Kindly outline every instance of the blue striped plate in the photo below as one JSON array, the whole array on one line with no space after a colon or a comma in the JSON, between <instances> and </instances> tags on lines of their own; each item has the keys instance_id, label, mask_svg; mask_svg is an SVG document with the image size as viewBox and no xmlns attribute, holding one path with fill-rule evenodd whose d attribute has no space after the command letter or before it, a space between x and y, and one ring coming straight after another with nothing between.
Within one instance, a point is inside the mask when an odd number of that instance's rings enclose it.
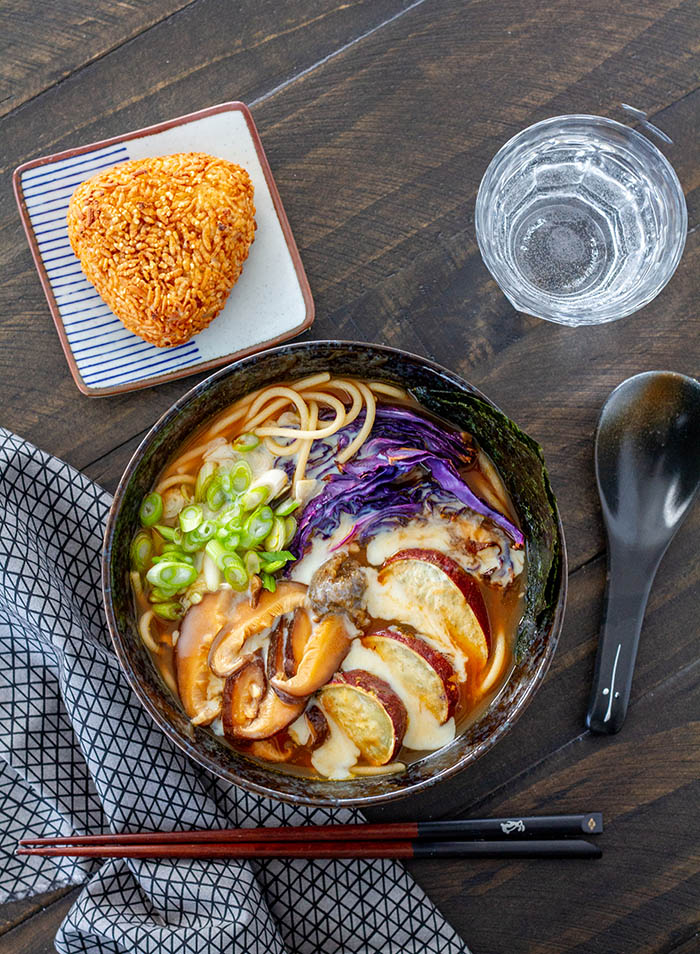
<instances>
[{"instance_id":1,"label":"blue striped plate","mask_svg":"<svg viewBox=\"0 0 700 954\"><path fill-rule=\"evenodd\" d=\"M32 253L73 377L82 393L99 396L150 386L218 366L286 340L309 327L315 314L311 293L291 230L250 112L242 103L229 102L113 139L30 161L14 171L15 192ZM250 175L255 189L257 232L247 262L221 313L205 330L185 344L169 348L156 348L126 329L83 274L68 240L66 214L71 194L80 183L104 169L126 160L191 151L207 152L244 166Z\"/></svg>"}]
</instances>

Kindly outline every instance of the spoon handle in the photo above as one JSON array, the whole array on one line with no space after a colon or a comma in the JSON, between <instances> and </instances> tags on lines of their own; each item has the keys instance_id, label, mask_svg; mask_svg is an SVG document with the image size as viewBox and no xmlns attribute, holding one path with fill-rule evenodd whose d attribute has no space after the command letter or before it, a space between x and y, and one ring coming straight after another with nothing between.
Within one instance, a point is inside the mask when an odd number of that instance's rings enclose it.
<instances>
[{"instance_id":1,"label":"spoon handle","mask_svg":"<svg viewBox=\"0 0 700 954\"><path fill-rule=\"evenodd\" d=\"M658 563L650 565L648 559L633 550L611 544L609 551L607 577L601 629L598 644L592 690L586 720L587 728L598 734L616 734L622 727L627 711L640 634L649 593Z\"/></svg>"}]
</instances>

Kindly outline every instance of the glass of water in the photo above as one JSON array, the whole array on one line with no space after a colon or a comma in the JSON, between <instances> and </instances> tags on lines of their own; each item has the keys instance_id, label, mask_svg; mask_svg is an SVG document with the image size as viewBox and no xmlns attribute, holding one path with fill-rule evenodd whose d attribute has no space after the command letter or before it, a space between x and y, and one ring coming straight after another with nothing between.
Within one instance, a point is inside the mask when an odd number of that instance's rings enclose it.
<instances>
[{"instance_id":1,"label":"glass of water","mask_svg":"<svg viewBox=\"0 0 700 954\"><path fill-rule=\"evenodd\" d=\"M624 125L600 116L574 115L551 118L523 130L501 148L491 162L479 186L475 214L476 236L485 264L517 311L571 326L607 322L629 315L650 302L668 282L681 258L687 231L687 211L683 192L673 168L659 150L646 137Z\"/></svg>"}]
</instances>

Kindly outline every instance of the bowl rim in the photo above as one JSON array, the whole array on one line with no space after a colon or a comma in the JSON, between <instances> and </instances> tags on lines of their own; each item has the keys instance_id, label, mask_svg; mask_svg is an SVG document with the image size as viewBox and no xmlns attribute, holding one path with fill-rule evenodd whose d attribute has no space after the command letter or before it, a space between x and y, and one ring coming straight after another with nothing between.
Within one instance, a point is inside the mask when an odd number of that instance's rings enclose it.
<instances>
[{"instance_id":1,"label":"bowl rim","mask_svg":"<svg viewBox=\"0 0 700 954\"><path fill-rule=\"evenodd\" d=\"M135 672L121 637L111 597L110 569L113 538L124 492L140 461L143 452L160 428L176 417L198 392L215 380L229 376L244 365L258 361L264 356L306 349L315 345L344 348L360 352L369 348L389 356L398 356L418 361L460 389L465 388L507 417L501 409L476 387L436 362L406 350L373 343L335 339L316 339L270 348L251 356L242 358L218 370L193 386L167 409L150 428L130 458L116 489L105 526L101 562L102 599L113 649L128 682L140 703L166 737L187 755L191 760L217 777L260 795L298 806L305 805L316 807L370 807L398 800L424 791L464 770L488 751L512 728L529 704L549 669L561 634L568 594L568 563L565 535L556 499L552 494L552 503L559 538L560 586L543 656L513 710L505 721L460 759L429 776L400 789L378 794L347 797L310 795L284 792L241 776L235 769L223 771L205 753L195 750L163 716L144 690Z\"/></svg>"},{"instance_id":2,"label":"bowl rim","mask_svg":"<svg viewBox=\"0 0 700 954\"><path fill-rule=\"evenodd\" d=\"M567 311L563 306L552 307L545 305L532 294L512 281L512 272L501 264L492 252L492 244L487 225L489 217L485 198L488 189L496 185L505 160L523 146L534 147L546 134L549 128L573 129L579 126L594 126L621 134L634 146L640 160L644 153L658 164L661 173L673 192L672 203L679 218L677 234L673 255L664 266L660 276L644 296L634 301L626 299L619 308L595 309L605 316L594 324L610 323L632 315L644 308L660 294L676 272L684 251L687 239L688 219L687 203L682 185L672 164L656 144L637 129L605 116L573 113L549 117L521 129L500 146L489 162L480 181L475 202L474 224L477 243L484 263L501 290L516 310L549 321L574 327L587 324L575 309Z\"/></svg>"}]
</instances>

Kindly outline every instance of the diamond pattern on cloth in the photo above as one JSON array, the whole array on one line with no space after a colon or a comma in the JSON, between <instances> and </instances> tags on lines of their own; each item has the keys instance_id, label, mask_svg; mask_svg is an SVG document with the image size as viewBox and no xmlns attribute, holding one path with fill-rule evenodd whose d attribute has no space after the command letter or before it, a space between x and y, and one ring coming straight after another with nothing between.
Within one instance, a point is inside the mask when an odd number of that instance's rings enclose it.
<instances>
[{"instance_id":1,"label":"diamond pattern on cloth","mask_svg":"<svg viewBox=\"0 0 700 954\"><path fill-rule=\"evenodd\" d=\"M64 463L0 427L0 821L0 902L71 884L85 884L55 938L59 954L217 952L232 954L373 954L468 954L468 949L399 864L387 861L285 861L113 860L99 862L65 858L46 859L14 856L17 839L27 834L44 836L114 831L361 822L363 817L356 811L291 807L244 791L200 769L162 735L133 694L113 654L103 618L99 575L103 530L111 499L102 489Z\"/></svg>"}]
</instances>

